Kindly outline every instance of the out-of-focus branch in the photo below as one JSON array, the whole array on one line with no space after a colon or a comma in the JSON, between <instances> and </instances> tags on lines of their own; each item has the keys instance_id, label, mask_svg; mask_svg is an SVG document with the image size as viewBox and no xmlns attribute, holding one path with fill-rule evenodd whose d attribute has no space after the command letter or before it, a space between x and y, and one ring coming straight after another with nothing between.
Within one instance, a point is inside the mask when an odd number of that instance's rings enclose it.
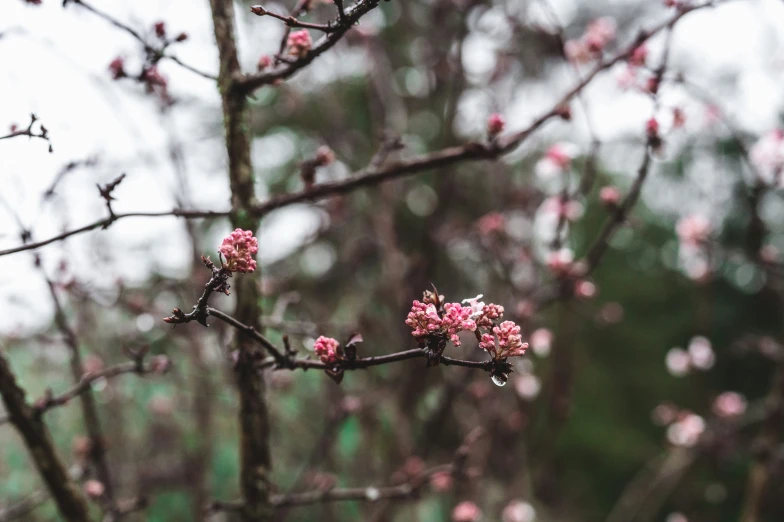
<instances>
[{"instance_id":1,"label":"out-of-focus branch","mask_svg":"<svg viewBox=\"0 0 784 522\"><path fill-rule=\"evenodd\" d=\"M45 141L50 142L47 128L41 124L38 131L33 131L34 124L39 120L34 113L30 115L31 120L26 129L14 129L13 126L10 133L4 136L0 136L0 140L8 139L25 136L32 138L37 138ZM49 150L51 153L52 149L50 144Z\"/></svg>"},{"instance_id":2,"label":"out-of-focus branch","mask_svg":"<svg viewBox=\"0 0 784 522\"><path fill-rule=\"evenodd\" d=\"M97 406L90 387L79 395L86 429L89 441L89 457L95 469L97 477L104 486L109 511L113 510L114 499L112 481L107 460L105 442L98 415ZM73 379L77 384L81 381L84 369L81 356L79 344L75 331L69 325L52 281L47 279L47 283L55 310L55 323L63 335L66 343L71 353L71 368Z\"/></svg>"},{"instance_id":3,"label":"out-of-focus branch","mask_svg":"<svg viewBox=\"0 0 784 522\"><path fill-rule=\"evenodd\" d=\"M86 522L90 520L88 506L77 485L69 476L62 462L56 452L49 432L35 408L27 404L24 390L20 388L4 356L0 355L0 393L10 421L16 428L27 446L30 456L56 503L61 516L68 522Z\"/></svg>"},{"instance_id":4,"label":"out-of-focus branch","mask_svg":"<svg viewBox=\"0 0 784 522\"><path fill-rule=\"evenodd\" d=\"M205 211L193 210L175 209L170 211L154 212L143 212L121 213L112 215L79 228L64 232L58 235L41 241L29 243L0 251L0 257L11 254L23 251L32 250L60 241L64 240L72 236L77 235L100 228L105 229L118 220L133 217L179 217L187 219L227 217L230 213L227 211Z\"/></svg>"},{"instance_id":5,"label":"out-of-focus branch","mask_svg":"<svg viewBox=\"0 0 784 522\"><path fill-rule=\"evenodd\" d=\"M343 501L355 501L376 502L380 500L404 500L416 497L429 482L431 476L442 473L447 473L458 478L464 476L466 462L472 446L483 433L482 428L477 428L468 434L457 451L451 463L435 466L425 470L403 483L395 485L379 487L335 488L337 489L320 490L273 496L272 503L275 508L310 505L312 504ZM242 503L233 503L215 502L209 507L214 511L238 511L242 509Z\"/></svg>"},{"instance_id":6,"label":"out-of-focus branch","mask_svg":"<svg viewBox=\"0 0 784 522\"><path fill-rule=\"evenodd\" d=\"M291 15L287 16L281 15L268 10L258 4L250 7L252 13L258 16L269 16L281 20L289 27L294 27L317 30L329 33L334 31L338 28L331 24L318 24L300 21Z\"/></svg>"},{"instance_id":7,"label":"out-of-focus branch","mask_svg":"<svg viewBox=\"0 0 784 522\"><path fill-rule=\"evenodd\" d=\"M64 5L71 3L78 5L93 13L118 28L126 32L142 44L145 52L152 56L157 60L164 58L170 60L184 68L196 74L212 81L216 81L218 77L202 71L183 62L175 56L165 54L165 47L161 48L157 48L149 44L140 33L128 25L120 21L108 14L95 8L82 0L65 0Z\"/></svg>"},{"instance_id":8,"label":"out-of-focus branch","mask_svg":"<svg viewBox=\"0 0 784 522\"><path fill-rule=\"evenodd\" d=\"M125 374L134 373L141 375L152 373L165 373L170 368L170 362L167 357L155 357L149 362L145 362L141 359L115 365L96 372L84 374L78 383L59 395L48 393L43 397L35 401L34 405L31 407L38 416L53 408L67 404L72 399L89 390L94 382L104 379L108 379ZM10 413L0 417L0 424L12 421Z\"/></svg>"}]
</instances>

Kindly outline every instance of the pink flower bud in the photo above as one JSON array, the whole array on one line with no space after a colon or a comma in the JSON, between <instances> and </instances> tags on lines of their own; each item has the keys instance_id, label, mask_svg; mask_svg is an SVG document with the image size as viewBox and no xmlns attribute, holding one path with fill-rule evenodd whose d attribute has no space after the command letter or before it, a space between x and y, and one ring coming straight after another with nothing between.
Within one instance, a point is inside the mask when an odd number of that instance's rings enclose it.
<instances>
[{"instance_id":1,"label":"pink flower bud","mask_svg":"<svg viewBox=\"0 0 784 522\"><path fill-rule=\"evenodd\" d=\"M505 121L502 115L496 113L492 113L488 119L487 124L487 133L490 138L494 138L504 130L505 126Z\"/></svg>"},{"instance_id":2,"label":"pink flower bud","mask_svg":"<svg viewBox=\"0 0 784 522\"><path fill-rule=\"evenodd\" d=\"M646 134L650 139L654 139L658 138L659 128L659 123L653 116L646 121Z\"/></svg>"},{"instance_id":3,"label":"pink flower bud","mask_svg":"<svg viewBox=\"0 0 784 522\"><path fill-rule=\"evenodd\" d=\"M109 65L109 69L112 75L112 78L116 80L125 77L126 75L124 68L124 58L120 57L116 57L115 59L111 61Z\"/></svg>"},{"instance_id":4,"label":"pink flower bud","mask_svg":"<svg viewBox=\"0 0 784 522\"><path fill-rule=\"evenodd\" d=\"M273 62L272 58L268 55L262 55L259 59L258 63L257 64L257 70L262 71L266 69L271 66Z\"/></svg>"},{"instance_id":5,"label":"pink flower bud","mask_svg":"<svg viewBox=\"0 0 784 522\"><path fill-rule=\"evenodd\" d=\"M154 24L154 29L156 36L162 39L165 38L166 34L166 29L165 22L161 21L158 22Z\"/></svg>"}]
</instances>

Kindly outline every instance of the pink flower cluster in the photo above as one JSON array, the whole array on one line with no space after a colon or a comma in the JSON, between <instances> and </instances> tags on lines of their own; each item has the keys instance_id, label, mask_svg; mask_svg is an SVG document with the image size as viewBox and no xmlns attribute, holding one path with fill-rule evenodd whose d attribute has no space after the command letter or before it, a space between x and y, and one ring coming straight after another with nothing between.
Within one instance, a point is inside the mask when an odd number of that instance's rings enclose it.
<instances>
[{"instance_id":1,"label":"pink flower cluster","mask_svg":"<svg viewBox=\"0 0 784 522\"><path fill-rule=\"evenodd\" d=\"M616 23L614 19L609 17L602 17L591 22L582 36L578 39L567 40L564 46L564 52L568 60L574 63L586 63L600 56L609 43L615 39L616 31Z\"/></svg>"},{"instance_id":2,"label":"pink flower cluster","mask_svg":"<svg viewBox=\"0 0 784 522\"><path fill-rule=\"evenodd\" d=\"M335 339L323 336L321 336L314 342L314 351L324 364L333 364L337 362L338 358L337 350L339 346L339 342Z\"/></svg>"},{"instance_id":3,"label":"pink flower cluster","mask_svg":"<svg viewBox=\"0 0 784 522\"><path fill-rule=\"evenodd\" d=\"M504 359L510 357L524 355L529 343L523 343L520 333L520 327L511 321L504 321L498 326L492 328L493 335L486 333L482 334L479 346L490 354L495 359Z\"/></svg>"},{"instance_id":4,"label":"pink flower cluster","mask_svg":"<svg viewBox=\"0 0 784 522\"><path fill-rule=\"evenodd\" d=\"M243 230L238 228L226 237L223 240L219 250L225 259L223 267L233 272L253 272L256 268L256 262L254 257L258 250L258 243L251 230Z\"/></svg>"},{"instance_id":5,"label":"pink flower cluster","mask_svg":"<svg viewBox=\"0 0 784 522\"><path fill-rule=\"evenodd\" d=\"M504 307L502 306L491 303L483 306L480 315L475 318L476 327L490 328L494 325L494 321L500 318L504 313Z\"/></svg>"},{"instance_id":6,"label":"pink flower cluster","mask_svg":"<svg viewBox=\"0 0 784 522\"><path fill-rule=\"evenodd\" d=\"M310 50L312 46L312 40L310 34L306 28L298 31L294 31L289 34L287 41L287 48L290 55L298 57L304 57Z\"/></svg>"},{"instance_id":7,"label":"pink flower cluster","mask_svg":"<svg viewBox=\"0 0 784 522\"><path fill-rule=\"evenodd\" d=\"M405 322L413 329L412 335L417 338L423 338L429 335L441 335L449 337L455 346L460 346L460 340L457 334L462 331L475 331L477 326L472 317L472 309L456 303L445 303L443 317L438 314L435 305L423 303L415 299Z\"/></svg>"}]
</instances>

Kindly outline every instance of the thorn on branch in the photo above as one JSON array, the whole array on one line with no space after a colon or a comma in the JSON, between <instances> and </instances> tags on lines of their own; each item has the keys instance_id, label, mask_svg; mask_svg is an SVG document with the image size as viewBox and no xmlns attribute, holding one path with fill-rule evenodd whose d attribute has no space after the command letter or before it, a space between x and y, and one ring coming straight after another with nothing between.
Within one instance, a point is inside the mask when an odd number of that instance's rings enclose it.
<instances>
[{"instance_id":1,"label":"thorn on branch","mask_svg":"<svg viewBox=\"0 0 784 522\"><path fill-rule=\"evenodd\" d=\"M102 186L100 184L96 184L100 195L105 201L109 215L107 221L102 228L106 229L116 218L115 214L112 208L112 203L115 199L112 195L112 193L127 175L123 173L111 182Z\"/></svg>"}]
</instances>

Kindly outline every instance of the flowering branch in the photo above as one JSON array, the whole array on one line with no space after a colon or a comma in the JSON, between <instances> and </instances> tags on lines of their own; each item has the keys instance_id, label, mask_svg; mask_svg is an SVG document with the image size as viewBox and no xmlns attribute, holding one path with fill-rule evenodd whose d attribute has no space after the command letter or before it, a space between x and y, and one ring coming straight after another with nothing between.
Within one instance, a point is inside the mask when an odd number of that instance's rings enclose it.
<instances>
[{"instance_id":1,"label":"flowering branch","mask_svg":"<svg viewBox=\"0 0 784 522\"><path fill-rule=\"evenodd\" d=\"M38 132L33 131L34 124L39 120L34 113L29 116L31 119L29 125L24 129L18 129L16 125L12 125L9 134L0 137L0 140L8 139L22 136L26 136L30 138L37 138L49 142L50 140L48 133L48 129L40 123ZM52 147L50 142L49 148L49 152L52 152Z\"/></svg>"},{"instance_id":2,"label":"flowering branch","mask_svg":"<svg viewBox=\"0 0 784 522\"><path fill-rule=\"evenodd\" d=\"M526 128L508 136L499 138L490 144L471 142L461 146L451 147L401 160L382 167L371 167L358 171L346 179L334 182L316 184L301 191L274 197L265 202L249 206L248 211L253 217L261 217L276 209L306 201L313 201L349 193L355 190L465 161L490 160L508 153L549 120L562 115L564 106L600 73L631 55L641 42L673 24L690 12L719 4L715 1L695 6L688 6L681 9L667 21L639 35L632 44L614 56L599 64L545 113L536 119ZM105 226L112 221L129 217L150 217L173 216L187 219L228 217L232 213L227 211L174 210L166 212L148 213L142 212L118 214L112 219L106 218L46 240L0 251L0 257L26 250L30 250ZM238 85L253 84L252 77L245 77ZM545 300L553 296L548 293ZM260 85L268 83L265 79Z\"/></svg>"},{"instance_id":3,"label":"flowering branch","mask_svg":"<svg viewBox=\"0 0 784 522\"><path fill-rule=\"evenodd\" d=\"M95 8L82 0L64 0L63 6L72 3L82 7L107 21L111 24L126 32L142 44L145 52L152 57L152 61L155 62L165 58L198 75L211 80L216 81L218 77L202 71L183 62L176 57L165 53L166 49L171 42L166 42L160 47L156 47L148 43L146 39L137 31L128 25L120 21L108 14ZM184 39L181 35L177 41L181 41Z\"/></svg>"},{"instance_id":4,"label":"flowering branch","mask_svg":"<svg viewBox=\"0 0 784 522\"><path fill-rule=\"evenodd\" d=\"M258 16L269 16L281 20L289 27L294 27L318 30L328 33L335 31L336 27L331 24L318 24L303 22L290 15L288 16L280 15L266 9L258 4L250 7L252 13Z\"/></svg>"},{"instance_id":5,"label":"flowering branch","mask_svg":"<svg viewBox=\"0 0 784 522\"><path fill-rule=\"evenodd\" d=\"M380 0L361 0L352 7L344 11L344 16L339 17L337 21L328 24L334 28L305 52L298 55L297 59L268 72L261 71L255 74L242 75L237 83L238 90L246 94L250 94L261 86L271 84L278 80L286 79L308 65L316 58L334 46L352 27L363 16L379 5Z\"/></svg>"}]
</instances>

